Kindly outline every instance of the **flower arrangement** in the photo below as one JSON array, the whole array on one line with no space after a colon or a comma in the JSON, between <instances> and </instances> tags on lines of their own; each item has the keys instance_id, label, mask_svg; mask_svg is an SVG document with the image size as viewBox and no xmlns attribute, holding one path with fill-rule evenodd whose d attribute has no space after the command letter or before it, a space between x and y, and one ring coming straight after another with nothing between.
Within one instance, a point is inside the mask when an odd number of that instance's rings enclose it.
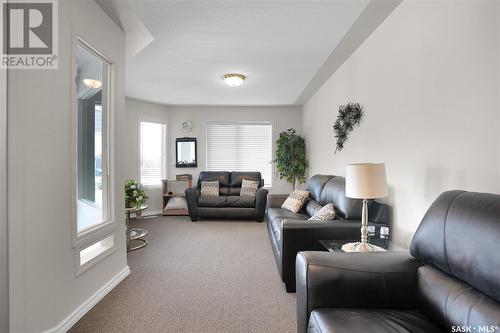
<instances>
[{"instance_id":1,"label":"flower arrangement","mask_svg":"<svg viewBox=\"0 0 500 333\"><path fill-rule=\"evenodd\" d=\"M139 207L145 204L148 198L148 194L143 188L141 184L135 180L131 179L127 179L125 183L125 202L126 208Z\"/></svg>"}]
</instances>

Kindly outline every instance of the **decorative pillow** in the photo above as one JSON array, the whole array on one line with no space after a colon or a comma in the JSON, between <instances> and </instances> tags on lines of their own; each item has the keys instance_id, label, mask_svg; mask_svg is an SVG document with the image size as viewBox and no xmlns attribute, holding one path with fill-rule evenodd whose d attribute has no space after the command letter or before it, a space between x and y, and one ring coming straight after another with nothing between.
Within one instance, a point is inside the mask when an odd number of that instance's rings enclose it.
<instances>
[{"instance_id":1,"label":"decorative pillow","mask_svg":"<svg viewBox=\"0 0 500 333\"><path fill-rule=\"evenodd\" d=\"M309 199L309 197L310 191L294 190L288 197L282 205L281 208L283 208L292 211L293 213L297 213L302 207Z\"/></svg>"},{"instance_id":2,"label":"decorative pillow","mask_svg":"<svg viewBox=\"0 0 500 333\"><path fill-rule=\"evenodd\" d=\"M332 203L329 203L320 209L317 213L312 216L309 220L333 220L335 217L335 213L334 208Z\"/></svg>"},{"instance_id":3,"label":"decorative pillow","mask_svg":"<svg viewBox=\"0 0 500 333\"><path fill-rule=\"evenodd\" d=\"M202 181L201 184L201 196L219 196L219 181L215 180L217 181Z\"/></svg>"},{"instance_id":4,"label":"decorative pillow","mask_svg":"<svg viewBox=\"0 0 500 333\"><path fill-rule=\"evenodd\" d=\"M241 196L255 197L259 185L259 181L254 181L243 179L241 188L240 195Z\"/></svg>"}]
</instances>

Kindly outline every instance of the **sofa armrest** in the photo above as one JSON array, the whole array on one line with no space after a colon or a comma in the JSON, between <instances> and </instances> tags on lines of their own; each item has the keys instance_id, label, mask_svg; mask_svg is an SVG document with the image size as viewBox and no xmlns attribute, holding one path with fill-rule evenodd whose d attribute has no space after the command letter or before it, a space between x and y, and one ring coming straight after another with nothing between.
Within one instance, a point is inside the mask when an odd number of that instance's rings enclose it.
<instances>
[{"instance_id":1,"label":"sofa armrest","mask_svg":"<svg viewBox=\"0 0 500 333\"><path fill-rule=\"evenodd\" d=\"M268 209L269 208L280 208L287 198L288 198L289 194L269 194L267 198Z\"/></svg>"},{"instance_id":2,"label":"sofa armrest","mask_svg":"<svg viewBox=\"0 0 500 333\"><path fill-rule=\"evenodd\" d=\"M192 221L196 221L198 217L198 199L200 195L200 190L196 187L192 187L185 190L186 197L187 201L189 214Z\"/></svg>"},{"instance_id":3,"label":"sofa armrest","mask_svg":"<svg viewBox=\"0 0 500 333\"><path fill-rule=\"evenodd\" d=\"M268 193L268 189L262 187L257 190L256 195L255 210L255 214L256 220L261 223L264 219L266 209Z\"/></svg>"},{"instance_id":4,"label":"sofa armrest","mask_svg":"<svg viewBox=\"0 0 500 333\"><path fill-rule=\"evenodd\" d=\"M305 333L311 311L317 308L339 307L412 309L417 307L417 270L422 264L415 259L407 252L338 253L316 252L300 252L297 256L296 264L297 316L298 333Z\"/></svg>"},{"instance_id":5,"label":"sofa armrest","mask_svg":"<svg viewBox=\"0 0 500 333\"><path fill-rule=\"evenodd\" d=\"M344 240L360 239L360 228L361 226L359 222L336 221L294 220L282 220L280 227L281 238L278 245L281 255L282 273L284 282L285 282L287 291L292 292L295 290L295 262L298 251L326 251L319 241L331 239Z\"/></svg>"}]
</instances>

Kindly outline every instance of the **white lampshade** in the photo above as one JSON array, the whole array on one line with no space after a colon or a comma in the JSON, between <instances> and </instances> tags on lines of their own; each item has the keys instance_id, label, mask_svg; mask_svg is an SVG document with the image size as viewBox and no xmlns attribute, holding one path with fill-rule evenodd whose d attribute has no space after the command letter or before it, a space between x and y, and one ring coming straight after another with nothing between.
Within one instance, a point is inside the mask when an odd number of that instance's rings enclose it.
<instances>
[{"instance_id":1,"label":"white lampshade","mask_svg":"<svg viewBox=\"0 0 500 333\"><path fill-rule=\"evenodd\" d=\"M387 197L388 193L386 178L385 165L382 163L378 164L372 163L360 163L358 164L350 164L346 166L346 189L345 194L347 197L359 199L373 199Z\"/></svg>"}]
</instances>

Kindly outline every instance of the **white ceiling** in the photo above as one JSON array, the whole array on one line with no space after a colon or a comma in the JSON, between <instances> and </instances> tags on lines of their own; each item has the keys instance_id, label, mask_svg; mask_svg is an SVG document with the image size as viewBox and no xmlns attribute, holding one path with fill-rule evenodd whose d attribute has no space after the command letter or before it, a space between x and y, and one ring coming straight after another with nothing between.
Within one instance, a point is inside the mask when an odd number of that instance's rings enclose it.
<instances>
[{"instance_id":1,"label":"white ceiling","mask_svg":"<svg viewBox=\"0 0 500 333\"><path fill-rule=\"evenodd\" d=\"M367 5L370 0L290 1L208 1L160 1L132 0L132 7L154 38L154 41L128 61L126 90L129 97L165 104L180 105L293 105L297 99ZM248 79L241 87L233 88L226 86L220 76L232 72L243 73Z\"/></svg>"}]
</instances>

